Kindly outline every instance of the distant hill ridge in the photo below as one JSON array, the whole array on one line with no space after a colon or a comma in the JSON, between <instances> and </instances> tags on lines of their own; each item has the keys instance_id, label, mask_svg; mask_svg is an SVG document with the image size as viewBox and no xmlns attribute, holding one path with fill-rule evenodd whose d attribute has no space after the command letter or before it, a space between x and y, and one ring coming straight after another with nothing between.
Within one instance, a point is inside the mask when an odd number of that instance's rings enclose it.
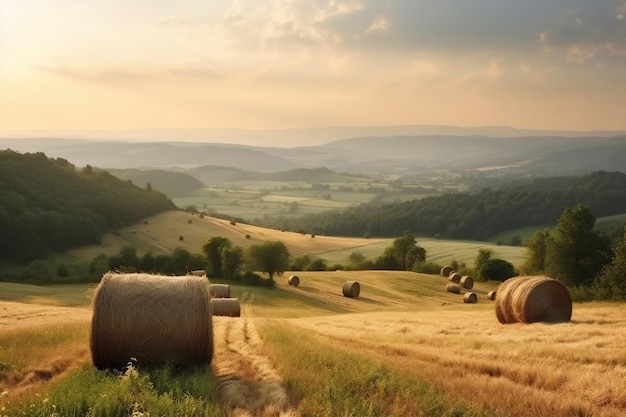
<instances>
[{"instance_id":1,"label":"distant hill ridge","mask_svg":"<svg viewBox=\"0 0 626 417\"><path fill-rule=\"evenodd\" d=\"M296 135L292 136L291 147L254 146L235 144L184 142L100 142L63 139L0 139L0 145L23 152L41 151L52 157L62 157L80 166L90 165L108 169L140 168L145 169L190 170L205 166L220 166L261 173L272 173L288 171L293 169L326 167L331 170L359 174L388 174L403 170L452 170L456 172L494 167L499 167L502 172L581 175L600 170L626 172L626 135L551 136L534 136L434 135L407 135L399 134L379 136L372 130L366 135L330 141L322 145L302 146L306 141Z\"/></svg>"}]
</instances>

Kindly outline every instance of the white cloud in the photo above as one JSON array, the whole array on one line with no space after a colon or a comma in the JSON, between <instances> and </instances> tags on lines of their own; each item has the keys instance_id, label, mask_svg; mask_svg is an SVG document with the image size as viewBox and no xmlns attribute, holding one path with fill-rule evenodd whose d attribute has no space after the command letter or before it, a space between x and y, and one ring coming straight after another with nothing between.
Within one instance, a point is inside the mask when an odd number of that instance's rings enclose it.
<instances>
[{"instance_id":1,"label":"white cloud","mask_svg":"<svg viewBox=\"0 0 626 417\"><path fill-rule=\"evenodd\" d=\"M384 16L378 16L371 24L371 25L367 28L366 33L378 32L388 32L390 29L390 24L386 17Z\"/></svg>"}]
</instances>

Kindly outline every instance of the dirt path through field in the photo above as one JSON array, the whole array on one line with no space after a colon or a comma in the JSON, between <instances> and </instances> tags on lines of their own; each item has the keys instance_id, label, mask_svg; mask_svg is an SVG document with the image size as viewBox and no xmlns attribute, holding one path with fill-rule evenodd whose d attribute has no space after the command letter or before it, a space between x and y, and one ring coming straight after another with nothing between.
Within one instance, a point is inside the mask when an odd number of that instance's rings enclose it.
<instances>
[{"instance_id":1,"label":"dirt path through field","mask_svg":"<svg viewBox=\"0 0 626 417\"><path fill-rule=\"evenodd\" d=\"M247 317L232 318L228 317L213 317L215 352L212 366L219 381L219 393L223 401L229 406L236 417L294 417L298 414L289 406L287 396L282 384L282 378L269 358L261 354L262 341L256 329L253 318Z\"/></svg>"}]
</instances>

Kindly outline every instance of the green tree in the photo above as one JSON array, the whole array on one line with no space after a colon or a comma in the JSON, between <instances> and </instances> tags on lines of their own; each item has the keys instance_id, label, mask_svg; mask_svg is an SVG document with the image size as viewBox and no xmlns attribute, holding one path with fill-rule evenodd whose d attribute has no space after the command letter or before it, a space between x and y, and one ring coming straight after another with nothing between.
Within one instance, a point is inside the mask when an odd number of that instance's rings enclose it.
<instances>
[{"instance_id":1,"label":"green tree","mask_svg":"<svg viewBox=\"0 0 626 417\"><path fill-rule=\"evenodd\" d=\"M503 281L516 275L516 273L513 265L507 261L502 259L494 258L489 260L481 267L481 280L488 280Z\"/></svg>"},{"instance_id":2,"label":"green tree","mask_svg":"<svg viewBox=\"0 0 626 417\"><path fill-rule=\"evenodd\" d=\"M556 228L547 241L546 254L546 273L551 277L573 285L590 285L605 265L611 261L611 251L610 242L608 238L594 230L595 218L587 206L578 205L572 208L565 209L558 221Z\"/></svg>"},{"instance_id":3,"label":"green tree","mask_svg":"<svg viewBox=\"0 0 626 417\"><path fill-rule=\"evenodd\" d=\"M483 269L492 258L493 254L493 250L489 249L479 249L477 256L474 263L474 268L475 272L474 272L476 279L481 280L487 280L490 279L486 277Z\"/></svg>"},{"instance_id":4,"label":"green tree","mask_svg":"<svg viewBox=\"0 0 626 417\"><path fill-rule=\"evenodd\" d=\"M310 256L305 254L297 257L292 261L290 266L289 269L293 271L304 271L307 265L311 262L311 258Z\"/></svg>"},{"instance_id":5,"label":"green tree","mask_svg":"<svg viewBox=\"0 0 626 417\"><path fill-rule=\"evenodd\" d=\"M349 258L350 264L349 269L356 270L361 270L366 269L371 266L371 262L369 262L364 254L360 252L357 251L350 253Z\"/></svg>"},{"instance_id":6,"label":"green tree","mask_svg":"<svg viewBox=\"0 0 626 417\"><path fill-rule=\"evenodd\" d=\"M223 276L222 257L222 249L231 247L231 243L229 239L225 237L217 236L212 238L202 246L201 250L205 257L208 265L207 270L208 276L212 278L219 278Z\"/></svg>"},{"instance_id":7,"label":"green tree","mask_svg":"<svg viewBox=\"0 0 626 417\"><path fill-rule=\"evenodd\" d=\"M308 271L326 271L328 268L326 261L320 258L314 258L313 260L306 265L305 270Z\"/></svg>"},{"instance_id":8,"label":"green tree","mask_svg":"<svg viewBox=\"0 0 626 417\"><path fill-rule=\"evenodd\" d=\"M253 245L248 248L248 255L250 263L253 267L262 272L268 274L270 282L273 282L273 276L277 274L280 275L286 270L289 264L289 259L290 255L288 249L284 243L280 241L269 241L267 242Z\"/></svg>"},{"instance_id":9,"label":"green tree","mask_svg":"<svg viewBox=\"0 0 626 417\"><path fill-rule=\"evenodd\" d=\"M626 300L626 227L622 239L614 250L612 262L604 267L597 280L594 285L598 297L603 299Z\"/></svg>"},{"instance_id":10,"label":"green tree","mask_svg":"<svg viewBox=\"0 0 626 417\"><path fill-rule=\"evenodd\" d=\"M226 246L221 249L221 258L222 274L224 278L230 280L234 280L239 274L241 268L244 263L244 253L242 248L237 246L234 247Z\"/></svg>"},{"instance_id":11,"label":"green tree","mask_svg":"<svg viewBox=\"0 0 626 417\"><path fill-rule=\"evenodd\" d=\"M545 272L547 249L547 244L550 234L548 230L534 232L536 233L529 239L525 243L525 247L528 249L526 258L521 268L522 273L530 275L537 274L541 274Z\"/></svg>"},{"instance_id":12,"label":"green tree","mask_svg":"<svg viewBox=\"0 0 626 417\"><path fill-rule=\"evenodd\" d=\"M397 260L399 270L410 270L415 262L423 262L426 258L426 252L424 248L418 246L415 236L408 231L404 231L401 237L394 240L391 253L393 257Z\"/></svg>"}]
</instances>

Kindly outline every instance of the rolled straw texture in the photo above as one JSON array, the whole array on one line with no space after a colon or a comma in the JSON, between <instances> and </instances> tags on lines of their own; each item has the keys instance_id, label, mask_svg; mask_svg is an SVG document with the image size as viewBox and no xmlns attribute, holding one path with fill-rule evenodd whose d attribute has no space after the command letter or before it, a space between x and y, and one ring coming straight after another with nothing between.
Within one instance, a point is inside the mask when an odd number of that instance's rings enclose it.
<instances>
[{"instance_id":1,"label":"rolled straw texture","mask_svg":"<svg viewBox=\"0 0 626 417\"><path fill-rule=\"evenodd\" d=\"M292 286L296 287L299 285L300 281L299 277L295 275L293 275L288 278L288 284Z\"/></svg>"},{"instance_id":2,"label":"rolled straw texture","mask_svg":"<svg viewBox=\"0 0 626 417\"><path fill-rule=\"evenodd\" d=\"M360 284L356 281L347 281L343 284L342 291L344 296L347 297L351 298L355 298L359 297L360 293Z\"/></svg>"},{"instance_id":3,"label":"rolled straw texture","mask_svg":"<svg viewBox=\"0 0 626 417\"><path fill-rule=\"evenodd\" d=\"M501 287L509 281L514 280L503 289L499 289L496 298L496 314L501 323L563 322L570 321L572 312L572 302L570 294L564 284L559 281L546 276L514 277L504 282ZM498 316L498 309L499 303L502 317Z\"/></svg>"},{"instance_id":4,"label":"rolled straw texture","mask_svg":"<svg viewBox=\"0 0 626 417\"><path fill-rule=\"evenodd\" d=\"M461 293L461 289L460 285L451 283L446 285L446 291L449 292L457 294L459 294Z\"/></svg>"},{"instance_id":5,"label":"rolled straw texture","mask_svg":"<svg viewBox=\"0 0 626 417\"><path fill-rule=\"evenodd\" d=\"M237 298L216 298L211 300L212 315L217 316L240 317L241 313L240 303Z\"/></svg>"},{"instance_id":6,"label":"rolled straw texture","mask_svg":"<svg viewBox=\"0 0 626 417\"><path fill-rule=\"evenodd\" d=\"M459 283L462 277L459 273L455 272L453 272L448 276L448 280L453 283Z\"/></svg>"},{"instance_id":7,"label":"rolled straw texture","mask_svg":"<svg viewBox=\"0 0 626 417\"><path fill-rule=\"evenodd\" d=\"M459 282L462 288L467 289L472 289L473 287L474 282L472 277L470 276L462 276Z\"/></svg>"},{"instance_id":8,"label":"rolled straw texture","mask_svg":"<svg viewBox=\"0 0 626 417\"><path fill-rule=\"evenodd\" d=\"M464 303L476 303L478 302L478 298L476 293L472 292L467 292L463 295L463 299Z\"/></svg>"},{"instance_id":9,"label":"rolled straw texture","mask_svg":"<svg viewBox=\"0 0 626 417\"><path fill-rule=\"evenodd\" d=\"M440 272L442 277L447 277L449 276L452 271L453 273L453 268L449 266L446 266L442 267Z\"/></svg>"},{"instance_id":10,"label":"rolled straw texture","mask_svg":"<svg viewBox=\"0 0 626 417\"><path fill-rule=\"evenodd\" d=\"M210 293L212 298L230 298L230 285L226 284L210 284L209 287Z\"/></svg>"},{"instance_id":11,"label":"rolled straw texture","mask_svg":"<svg viewBox=\"0 0 626 417\"><path fill-rule=\"evenodd\" d=\"M133 357L139 365L158 365L170 360L188 363L210 363L213 355L213 337L209 290L206 278L189 276L179 277L138 274L122 274L106 273L94 293L90 343L92 362L99 369L125 367Z\"/></svg>"}]
</instances>

